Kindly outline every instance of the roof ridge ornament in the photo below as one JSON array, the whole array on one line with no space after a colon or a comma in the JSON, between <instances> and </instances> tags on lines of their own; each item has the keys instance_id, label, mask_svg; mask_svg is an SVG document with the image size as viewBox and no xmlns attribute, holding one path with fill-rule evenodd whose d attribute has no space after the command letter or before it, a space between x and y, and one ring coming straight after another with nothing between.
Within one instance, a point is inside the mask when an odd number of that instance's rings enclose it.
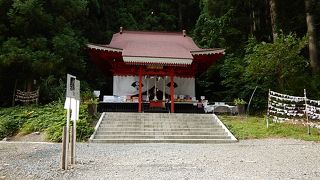
<instances>
[{"instance_id":1,"label":"roof ridge ornament","mask_svg":"<svg viewBox=\"0 0 320 180\"><path fill-rule=\"evenodd\" d=\"M123 27L121 25L120 30L120 34L124 33L123 32Z\"/></svg>"},{"instance_id":2,"label":"roof ridge ornament","mask_svg":"<svg viewBox=\"0 0 320 180\"><path fill-rule=\"evenodd\" d=\"M184 37L186 37L186 30L183 30L182 32Z\"/></svg>"}]
</instances>

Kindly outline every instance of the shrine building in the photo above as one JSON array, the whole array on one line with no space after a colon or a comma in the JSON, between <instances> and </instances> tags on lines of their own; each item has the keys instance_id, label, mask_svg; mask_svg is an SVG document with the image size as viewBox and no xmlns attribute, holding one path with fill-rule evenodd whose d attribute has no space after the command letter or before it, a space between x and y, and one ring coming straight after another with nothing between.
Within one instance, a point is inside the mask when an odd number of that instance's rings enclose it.
<instances>
[{"instance_id":1,"label":"shrine building","mask_svg":"<svg viewBox=\"0 0 320 180\"><path fill-rule=\"evenodd\" d=\"M174 113L176 108L182 105L187 106L194 106L198 101L195 96L195 78L205 71L216 61L224 55L224 49L200 49L194 42L191 37L187 36L185 29L181 33L161 32L124 31L121 27L119 32L114 34L110 43L106 45L98 44L88 44L89 53L91 59L105 74L113 76L113 95L106 96L100 104L117 104L122 106L129 105L137 112L144 112L153 108L160 108L165 109L169 112Z\"/></svg>"}]
</instances>

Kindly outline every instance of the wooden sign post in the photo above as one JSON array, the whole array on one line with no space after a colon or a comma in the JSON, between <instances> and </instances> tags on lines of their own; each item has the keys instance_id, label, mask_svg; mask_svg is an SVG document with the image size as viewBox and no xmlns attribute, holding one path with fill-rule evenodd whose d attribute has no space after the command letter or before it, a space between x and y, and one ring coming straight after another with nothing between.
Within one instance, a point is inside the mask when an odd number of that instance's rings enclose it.
<instances>
[{"instance_id":1,"label":"wooden sign post","mask_svg":"<svg viewBox=\"0 0 320 180\"><path fill-rule=\"evenodd\" d=\"M68 169L69 161L69 153L70 133L70 117L72 121L73 119L73 126L71 140L71 164L75 164L75 153L76 131L76 120L77 120L79 116L80 96L80 81L76 80L76 77L69 74L67 74L67 81L66 98L64 108L67 109L67 114L65 132L63 135L62 139L64 140L65 144L63 142L62 149L63 147L62 154L62 158L61 168L64 169Z\"/></svg>"},{"instance_id":2,"label":"wooden sign post","mask_svg":"<svg viewBox=\"0 0 320 180\"><path fill-rule=\"evenodd\" d=\"M80 98L80 82L81 81L77 80L75 82L75 105L74 103L75 108L74 108L72 113L71 120L73 120L72 136L71 141L71 164L74 165L76 164L76 130L76 122L79 118L79 114Z\"/></svg>"}]
</instances>

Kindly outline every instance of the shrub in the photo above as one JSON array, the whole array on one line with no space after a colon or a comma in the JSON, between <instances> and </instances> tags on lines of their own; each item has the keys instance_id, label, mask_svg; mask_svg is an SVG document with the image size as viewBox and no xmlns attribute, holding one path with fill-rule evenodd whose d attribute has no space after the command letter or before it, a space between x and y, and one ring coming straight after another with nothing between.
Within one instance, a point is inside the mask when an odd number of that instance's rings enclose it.
<instances>
[{"instance_id":1,"label":"shrub","mask_svg":"<svg viewBox=\"0 0 320 180\"><path fill-rule=\"evenodd\" d=\"M84 120L81 120L77 121L77 141L83 141L88 139L94 131L94 127L93 129L88 122Z\"/></svg>"},{"instance_id":2,"label":"shrub","mask_svg":"<svg viewBox=\"0 0 320 180\"><path fill-rule=\"evenodd\" d=\"M46 129L46 133L45 135L46 139L52 142L61 142L62 140L62 132L63 126L66 124L61 122L57 122L55 123L48 128Z\"/></svg>"},{"instance_id":3,"label":"shrub","mask_svg":"<svg viewBox=\"0 0 320 180\"><path fill-rule=\"evenodd\" d=\"M62 128L66 122L66 111L63 107L63 102L53 102L43 106L32 106L16 107L8 108L0 110L0 138L13 135L19 131L23 134L28 134L36 131L45 132L47 140L54 142L60 142L62 138ZM89 116L86 110L86 105L80 105L80 119L78 122L79 124L77 130L78 131L77 140L81 141L85 141L92 134L93 130L89 122L92 122L93 117Z\"/></svg>"}]
</instances>

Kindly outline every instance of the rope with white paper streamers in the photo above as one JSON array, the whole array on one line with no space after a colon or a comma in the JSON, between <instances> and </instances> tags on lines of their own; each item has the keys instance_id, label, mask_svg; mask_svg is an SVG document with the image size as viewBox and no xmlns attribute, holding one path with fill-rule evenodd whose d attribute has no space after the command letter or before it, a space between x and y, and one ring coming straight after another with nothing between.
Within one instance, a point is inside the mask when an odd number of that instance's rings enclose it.
<instances>
[{"instance_id":1,"label":"rope with white paper streamers","mask_svg":"<svg viewBox=\"0 0 320 180\"><path fill-rule=\"evenodd\" d=\"M18 101L26 103L30 102L34 102L38 103L39 95L39 89L36 89L38 90L27 92L19 90L16 90L15 97L14 101Z\"/></svg>"},{"instance_id":2,"label":"rope with white paper streamers","mask_svg":"<svg viewBox=\"0 0 320 180\"><path fill-rule=\"evenodd\" d=\"M268 99L269 103L268 111L268 115L272 117L274 122L282 122L292 120L298 120L302 118L303 118L304 114L305 107L304 103L305 99L304 97L292 96L275 92L274 91L270 91Z\"/></svg>"},{"instance_id":3,"label":"rope with white paper streamers","mask_svg":"<svg viewBox=\"0 0 320 180\"><path fill-rule=\"evenodd\" d=\"M320 125L316 124L311 121L320 121L320 101L307 99L306 97L292 96L286 94L282 94L277 92L271 91L269 91L268 100L268 109L267 116L272 118L274 122L278 122L295 121L302 121L303 124L308 124L314 127L320 128ZM307 119L307 123L303 123L305 119Z\"/></svg>"}]
</instances>

